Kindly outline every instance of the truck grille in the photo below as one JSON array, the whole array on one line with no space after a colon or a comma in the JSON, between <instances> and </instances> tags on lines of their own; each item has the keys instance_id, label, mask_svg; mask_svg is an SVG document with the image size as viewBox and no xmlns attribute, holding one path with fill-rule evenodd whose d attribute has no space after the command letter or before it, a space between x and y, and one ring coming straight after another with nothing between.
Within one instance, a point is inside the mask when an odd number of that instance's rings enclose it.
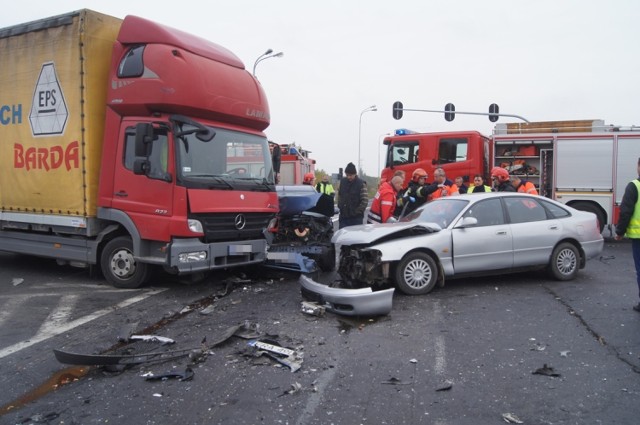
<instances>
[{"instance_id":1,"label":"truck grille","mask_svg":"<svg viewBox=\"0 0 640 425\"><path fill-rule=\"evenodd\" d=\"M196 219L201 222L204 228L206 243L243 240L260 239L264 238L263 231L267 226L269 222L275 215L270 213L220 213L218 214L190 214L189 218ZM240 221L239 226L236 226L236 220ZM241 226L244 218L244 227Z\"/></svg>"}]
</instances>

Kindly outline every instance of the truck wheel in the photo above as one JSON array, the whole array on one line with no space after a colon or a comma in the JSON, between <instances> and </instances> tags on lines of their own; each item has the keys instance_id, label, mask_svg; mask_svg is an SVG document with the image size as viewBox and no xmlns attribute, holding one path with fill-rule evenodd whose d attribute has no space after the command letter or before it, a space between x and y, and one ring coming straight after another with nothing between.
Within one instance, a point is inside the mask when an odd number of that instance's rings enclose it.
<instances>
[{"instance_id":1,"label":"truck wheel","mask_svg":"<svg viewBox=\"0 0 640 425\"><path fill-rule=\"evenodd\" d=\"M575 246L570 243L564 242L555 247L551 256L549 268L552 275L555 279L563 281L571 280L575 278L579 270L579 266L580 258L579 253Z\"/></svg>"},{"instance_id":2,"label":"truck wheel","mask_svg":"<svg viewBox=\"0 0 640 425\"><path fill-rule=\"evenodd\" d=\"M137 262L133 256L133 244L130 237L121 236L113 239L106 244L101 255L101 268L104 276L107 281L117 288L131 289L140 287L146 282L150 274L150 268L148 264Z\"/></svg>"},{"instance_id":3,"label":"truck wheel","mask_svg":"<svg viewBox=\"0 0 640 425\"><path fill-rule=\"evenodd\" d=\"M410 295L420 295L429 293L436 285L438 272L436 264L432 257L424 253L419 252L415 252L407 255L398 265L395 272L395 279L398 289L405 294Z\"/></svg>"},{"instance_id":4,"label":"truck wheel","mask_svg":"<svg viewBox=\"0 0 640 425\"><path fill-rule=\"evenodd\" d=\"M325 272L329 272L334 271L336 264L336 256L335 247L333 244L324 254L317 259L317 264L321 271Z\"/></svg>"},{"instance_id":5,"label":"truck wheel","mask_svg":"<svg viewBox=\"0 0 640 425\"><path fill-rule=\"evenodd\" d=\"M606 225L606 220L602 211L597 207L591 203L587 202L576 202L570 205L570 206L578 210L583 211L594 213L596 215L600 232L601 234L604 229L605 223Z\"/></svg>"}]
</instances>

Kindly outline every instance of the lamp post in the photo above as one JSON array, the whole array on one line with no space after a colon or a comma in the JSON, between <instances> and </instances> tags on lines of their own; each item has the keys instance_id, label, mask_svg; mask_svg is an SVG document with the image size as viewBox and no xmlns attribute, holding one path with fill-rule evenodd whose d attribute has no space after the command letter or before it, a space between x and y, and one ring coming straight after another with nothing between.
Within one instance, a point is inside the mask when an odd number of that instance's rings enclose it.
<instances>
[{"instance_id":1,"label":"lamp post","mask_svg":"<svg viewBox=\"0 0 640 425\"><path fill-rule=\"evenodd\" d=\"M253 66L253 71L252 73L255 78L256 76L256 67L258 63L266 59L277 57L281 57L285 55L284 54L283 52L273 53L273 49L268 49L268 50L257 58Z\"/></svg>"},{"instance_id":2,"label":"lamp post","mask_svg":"<svg viewBox=\"0 0 640 425\"><path fill-rule=\"evenodd\" d=\"M380 150L384 137L393 135L391 134L393 133L384 133L379 136L378 154L378 165L377 176L379 180L381 178L380 159Z\"/></svg>"},{"instance_id":3,"label":"lamp post","mask_svg":"<svg viewBox=\"0 0 640 425\"><path fill-rule=\"evenodd\" d=\"M358 173L361 173L361 129L362 115L367 112L373 111L377 111L376 105L371 105L373 106L368 107L361 111L359 121L358 147Z\"/></svg>"}]
</instances>

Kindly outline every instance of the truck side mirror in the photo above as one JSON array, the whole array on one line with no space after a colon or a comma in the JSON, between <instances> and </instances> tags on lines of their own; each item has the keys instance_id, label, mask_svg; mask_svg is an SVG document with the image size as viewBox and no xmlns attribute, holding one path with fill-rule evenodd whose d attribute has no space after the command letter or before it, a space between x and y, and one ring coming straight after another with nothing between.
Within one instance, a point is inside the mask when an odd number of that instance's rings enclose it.
<instances>
[{"instance_id":1,"label":"truck side mirror","mask_svg":"<svg viewBox=\"0 0 640 425\"><path fill-rule=\"evenodd\" d=\"M148 157L151 153L151 149L152 143L154 139L154 133L153 126L149 123L136 123L135 150L135 157Z\"/></svg>"},{"instance_id":2,"label":"truck side mirror","mask_svg":"<svg viewBox=\"0 0 640 425\"><path fill-rule=\"evenodd\" d=\"M150 171L150 161L147 159L136 159L134 162L133 167L133 171L135 175L146 175L148 171L149 169Z\"/></svg>"}]
</instances>

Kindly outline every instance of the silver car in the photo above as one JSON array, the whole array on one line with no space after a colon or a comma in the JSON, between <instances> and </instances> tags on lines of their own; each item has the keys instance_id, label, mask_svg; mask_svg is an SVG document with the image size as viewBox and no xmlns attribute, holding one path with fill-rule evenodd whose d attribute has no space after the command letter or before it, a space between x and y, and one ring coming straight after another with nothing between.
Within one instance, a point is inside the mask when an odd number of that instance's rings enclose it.
<instances>
[{"instance_id":1,"label":"silver car","mask_svg":"<svg viewBox=\"0 0 640 425\"><path fill-rule=\"evenodd\" d=\"M512 272L546 267L554 278L561 280L572 280L588 259L598 256L603 250L604 240L599 230L596 214L580 211L541 196L512 193L487 193L446 197L428 203L396 223L363 225L344 228L334 234L332 242L340 247L339 273L346 286L356 288L367 286L382 287L392 283L402 292L409 295L426 294L438 284L443 285L446 278L454 278Z\"/></svg>"}]
</instances>

